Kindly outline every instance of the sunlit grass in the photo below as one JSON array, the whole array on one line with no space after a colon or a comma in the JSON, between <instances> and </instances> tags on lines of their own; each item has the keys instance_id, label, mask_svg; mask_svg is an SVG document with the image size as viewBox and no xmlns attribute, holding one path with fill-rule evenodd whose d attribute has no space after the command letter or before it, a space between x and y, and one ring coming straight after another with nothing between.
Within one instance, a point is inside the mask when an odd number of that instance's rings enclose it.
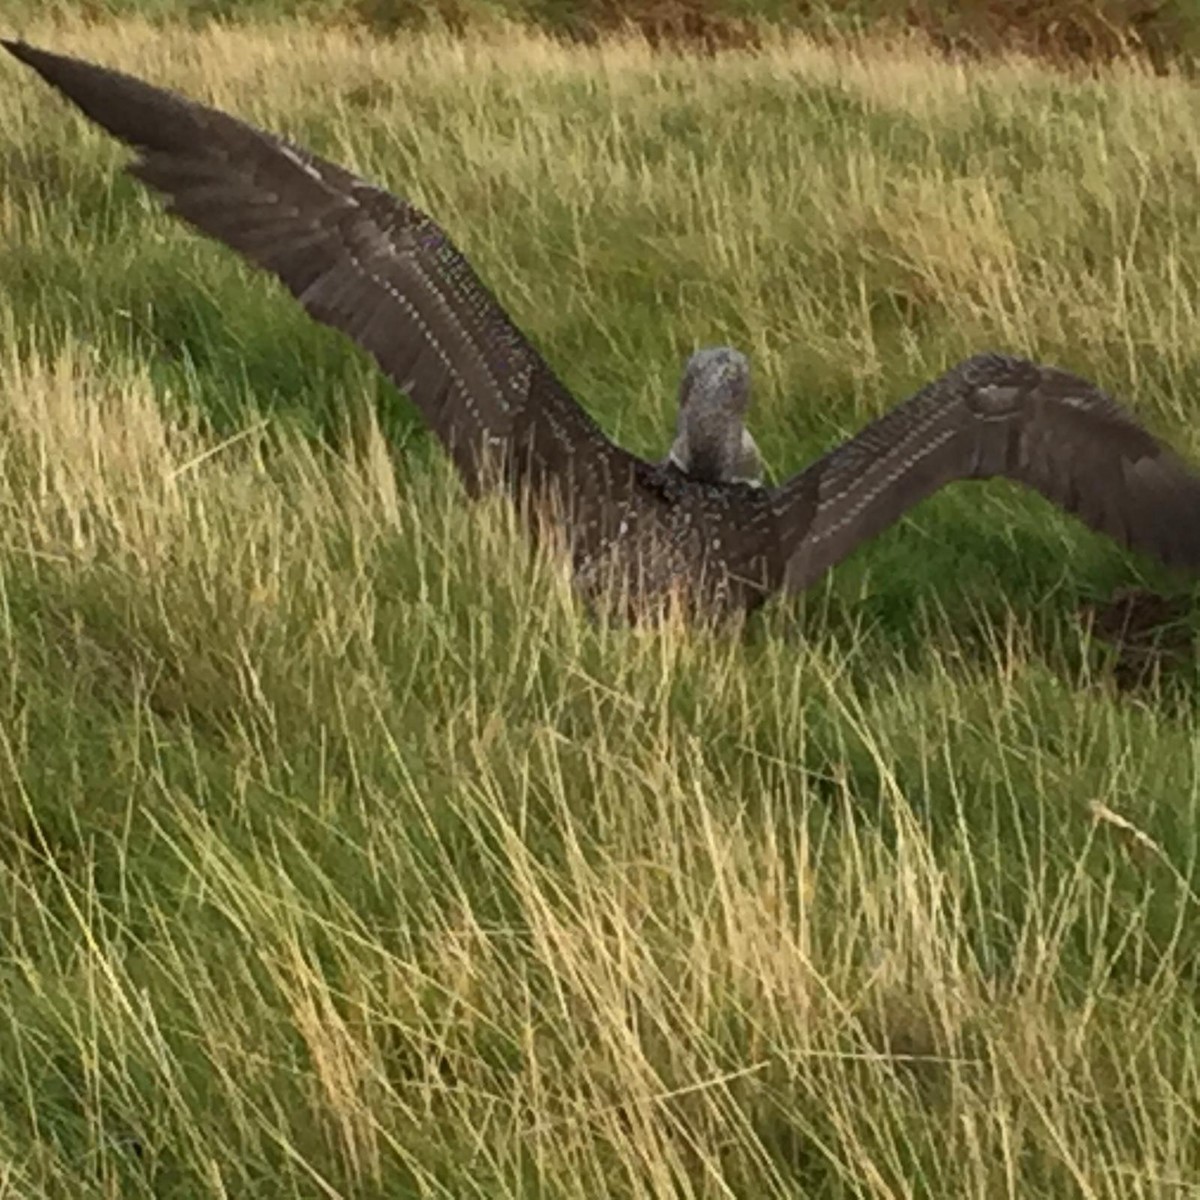
<instances>
[{"instance_id":1,"label":"sunlit grass","mask_svg":"<svg viewBox=\"0 0 1200 1200\"><path fill-rule=\"evenodd\" d=\"M573 598L561 564L533 552L504 504L469 505L417 420L353 352L226 254L169 223L115 169L121 156L26 73L5 67L0 85L0 893L3 897L0 1180L16 1196L1178 1196L1200 1184L1200 1023L1195 1006L1198 750L1194 671L1125 695L1074 613L1080 600L1138 578L1180 585L1011 487L962 487L928 503L796 604L777 604L738 634L593 625ZM754 355L756 436L781 476L958 357L990 345L1077 367L1124 395L1152 426L1197 458L1200 103L1184 84L1130 70L1076 82L1017 61L965 72L909 51L853 54L782 41L756 57L658 58L637 42L569 50L532 36L378 43L316 30L157 32L132 24L27 28L28 38L118 64L251 116L391 184L435 212L606 428L647 455L666 446L679 361L696 344L732 341Z\"/></svg>"}]
</instances>

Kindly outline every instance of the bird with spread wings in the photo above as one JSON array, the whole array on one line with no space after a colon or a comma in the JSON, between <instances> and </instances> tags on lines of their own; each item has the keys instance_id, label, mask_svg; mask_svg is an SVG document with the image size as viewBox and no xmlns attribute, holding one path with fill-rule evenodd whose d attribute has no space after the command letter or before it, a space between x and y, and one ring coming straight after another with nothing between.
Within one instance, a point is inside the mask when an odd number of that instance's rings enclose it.
<instances>
[{"instance_id":1,"label":"bird with spread wings","mask_svg":"<svg viewBox=\"0 0 1200 1200\"><path fill-rule=\"evenodd\" d=\"M341 331L368 353L423 414L471 493L500 486L529 514L537 531L552 527L570 553L576 584L588 599L617 596L632 616L675 595L702 612L749 611L777 590L802 590L925 497L952 481L1003 476L1021 482L1116 540L1177 567L1200 570L1200 477L1103 391L1078 376L1017 357L988 353L968 358L779 486L761 485L757 449L742 424L749 400L749 365L737 351L719 347L694 354L683 376L676 442L663 462L645 461L609 440L512 320L436 222L410 204L313 154L224 113L118 71L6 39L1 43L98 124L137 152L129 172L165 197L168 211L277 277L313 318Z\"/></svg>"}]
</instances>

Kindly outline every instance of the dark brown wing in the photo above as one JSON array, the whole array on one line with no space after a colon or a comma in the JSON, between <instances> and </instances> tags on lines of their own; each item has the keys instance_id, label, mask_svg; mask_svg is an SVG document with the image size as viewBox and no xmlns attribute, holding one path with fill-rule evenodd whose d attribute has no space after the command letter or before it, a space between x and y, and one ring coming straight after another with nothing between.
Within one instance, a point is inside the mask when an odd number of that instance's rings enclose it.
<instances>
[{"instance_id":1,"label":"dark brown wing","mask_svg":"<svg viewBox=\"0 0 1200 1200\"><path fill-rule=\"evenodd\" d=\"M448 450L471 491L481 487L484 459L500 458L514 491L548 486L586 524L607 522L607 512L635 489L640 462L605 437L512 322L437 224L410 205L337 166L229 116L116 71L5 40L3 46L38 73L98 124L139 152L130 173L165 195L169 211L276 275L314 318L341 331L373 356L392 381L408 394Z\"/></svg>"},{"instance_id":2,"label":"dark brown wing","mask_svg":"<svg viewBox=\"0 0 1200 1200\"><path fill-rule=\"evenodd\" d=\"M775 503L782 508L793 493L810 495L815 482L818 498L816 513L806 527L798 521L782 529L787 588L801 591L865 541L897 521L912 506L953 480L1004 476L1028 485L1090 526L1133 549L1149 553L1169 565L1200 571L1200 475L1154 438L1105 393L1081 377L1014 357L983 353L955 367L776 490Z\"/></svg>"}]
</instances>

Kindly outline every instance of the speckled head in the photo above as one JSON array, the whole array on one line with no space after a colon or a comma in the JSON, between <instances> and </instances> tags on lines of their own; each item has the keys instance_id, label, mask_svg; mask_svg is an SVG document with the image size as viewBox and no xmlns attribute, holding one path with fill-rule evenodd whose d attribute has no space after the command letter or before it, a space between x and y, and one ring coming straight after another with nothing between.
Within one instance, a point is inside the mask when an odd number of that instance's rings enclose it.
<instances>
[{"instance_id":1,"label":"speckled head","mask_svg":"<svg viewBox=\"0 0 1200 1200\"><path fill-rule=\"evenodd\" d=\"M744 417L750 405L750 364L746 356L732 347L722 346L701 349L692 354L685 367L680 388L680 410L695 406L710 408Z\"/></svg>"}]
</instances>

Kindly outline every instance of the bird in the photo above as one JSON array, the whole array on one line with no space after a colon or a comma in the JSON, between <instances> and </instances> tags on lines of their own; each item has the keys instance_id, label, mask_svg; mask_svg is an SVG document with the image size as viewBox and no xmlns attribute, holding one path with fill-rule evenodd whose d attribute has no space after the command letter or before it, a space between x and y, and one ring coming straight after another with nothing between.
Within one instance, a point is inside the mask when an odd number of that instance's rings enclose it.
<instances>
[{"instance_id":1,"label":"bird","mask_svg":"<svg viewBox=\"0 0 1200 1200\"><path fill-rule=\"evenodd\" d=\"M0 40L4 48L135 153L126 170L164 199L168 212L276 277L314 320L339 330L373 358L388 379L413 402L453 463L469 497L500 489L518 506L535 541L549 537L568 558L575 586L589 607L620 612L635 621L679 603L690 617L728 617L751 612L776 593L799 593L921 501L951 482L1002 477L1017 481L1129 548L1184 570L1200 571L1200 475L1098 385L1068 371L1007 353L984 351L965 358L789 478L769 487L763 482L761 456L745 425L750 389L749 362L733 347L710 347L692 354L682 375L675 441L662 461L642 459L607 437L432 216L358 175L236 117L114 69L12 40Z\"/></svg>"}]
</instances>

